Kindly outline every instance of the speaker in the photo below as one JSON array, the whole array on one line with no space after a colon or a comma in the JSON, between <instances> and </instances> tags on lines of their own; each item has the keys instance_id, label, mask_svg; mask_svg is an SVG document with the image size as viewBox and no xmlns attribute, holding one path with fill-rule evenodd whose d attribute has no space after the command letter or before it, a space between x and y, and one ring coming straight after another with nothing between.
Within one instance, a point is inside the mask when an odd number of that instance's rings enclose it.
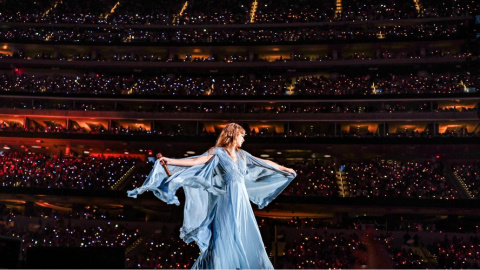
<instances>
[{"instance_id":1,"label":"speaker","mask_svg":"<svg viewBox=\"0 0 480 270\"><path fill-rule=\"evenodd\" d=\"M64 268L67 269L118 269L125 268L125 248L97 247L86 247L82 248L78 247L32 247L27 249L26 258L26 268L37 269L51 268L56 269Z\"/></svg>"},{"instance_id":2,"label":"speaker","mask_svg":"<svg viewBox=\"0 0 480 270\"><path fill-rule=\"evenodd\" d=\"M23 241L19 238L0 236L0 268L17 268L20 250L21 248L21 241Z\"/></svg>"}]
</instances>

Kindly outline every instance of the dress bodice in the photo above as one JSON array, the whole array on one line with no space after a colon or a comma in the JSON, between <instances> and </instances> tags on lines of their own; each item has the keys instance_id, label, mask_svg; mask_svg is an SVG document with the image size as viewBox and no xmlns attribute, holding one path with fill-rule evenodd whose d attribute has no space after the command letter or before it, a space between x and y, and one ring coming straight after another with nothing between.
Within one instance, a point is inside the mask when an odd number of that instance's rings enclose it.
<instances>
[{"instance_id":1,"label":"dress bodice","mask_svg":"<svg viewBox=\"0 0 480 270\"><path fill-rule=\"evenodd\" d=\"M246 163L245 158L241 156L237 150L235 153L237 160L235 161L231 158L227 151L222 147L215 147L215 153L219 159L219 164L218 168L220 173L227 183L231 181L239 181L244 182L244 177L246 170Z\"/></svg>"}]
</instances>

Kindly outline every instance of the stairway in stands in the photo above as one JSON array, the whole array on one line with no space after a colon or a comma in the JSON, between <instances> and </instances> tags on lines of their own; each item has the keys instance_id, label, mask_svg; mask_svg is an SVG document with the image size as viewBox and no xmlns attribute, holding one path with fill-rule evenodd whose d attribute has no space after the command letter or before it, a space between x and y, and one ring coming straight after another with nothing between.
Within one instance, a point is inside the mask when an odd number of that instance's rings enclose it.
<instances>
[{"instance_id":1,"label":"stairway in stands","mask_svg":"<svg viewBox=\"0 0 480 270\"><path fill-rule=\"evenodd\" d=\"M249 13L250 23L255 23L256 13L258 7L258 3L257 0L254 0L251 5L250 14Z\"/></svg>"},{"instance_id":2,"label":"stairway in stands","mask_svg":"<svg viewBox=\"0 0 480 270\"><path fill-rule=\"evenodd\" d=\"M430 264L438 265L438 262L436 256L431 254L425 247L409 247L410 250L421 258L425 262L432 263Z\"/></svg>"},{"instance_id":3,"label":"stairway in stands","mask_svg":"<svg viewBox=\"0 0 480 270\"><path fill-rule=\"evenodd\" d=\"M350 190L348 181L346 181L346 173L347 172L338 170L337 172L336 170L336 180L339 192L339 196L342 197L350 197Z\"/></svg>"},{"instance_id":4,"label":"stairway in stands","mask_svg":"<svg viewBox=\"0 0 480 270\"><path fill-rule=\"evenodd\" d=\"M125 252L126 254L131 252L138 248L144 241L144 239L145 238L141 237L136 240L138 241L136 241L132 244L130 246L126 247Z\"/></svg>"},{"instance_id":5,"label":"stairway in stands","mask_svg":"<svg viewBox=\"0 0 480 270\"><path fill-rule=\"evenodd\" d=\"M117 182L110 188L113 190L122 190L129 182L133 173L137 169L135 165L133 165L125 174L121 176Z\"/></svg>"},{"instance_id":6,"label":"stairway in stands","mask_svg":"<svg viewBox=\"0 0 480 270\"><path fill-rule=\"evenodd\" d=\"M335 18L341 17L342 13L342 0L336 0L336 3Z\"/></svg>"},{"instance_id":7,"label":"stairway in stands","mask_svg":"<svg viewBox=\"0 0 480 270\"><path fill-rule=\"evenodd\" d=\"M462 178L455 172L450 171L450 173L455 179L458 184L455 186L459 186L460 187L459 190L469 198L472 199L474 199L474 197L470 191L469 191L468 187Z\"/></svg>"},{"instance_id":8,"label":"stairway in stands","mask_svg":"<svg viewBox=\"0 0 480 270\"><path fill-rule=\"evenodd\" d=\"M460 198L467 199L472 199L474 198L468 189L465 183L461 177L454 172L452 171L451 166L453 164L447 163L445 165L444 174L447 180L453 187L459 191L460 197Z\"/></svg>"},{"instance_id":9,"label":"stairway in stands","mask_svg":"<svg viewBox=\"0 0 480 270\"><path fill-rule=\"evenodd\" d=\"M185 1L181 9L177 15L176 13L173 17L172 23L175 25L178 25L180 19L183 14L187 8L188 6L188 1Z\"/></svg>"},{"instance_id":10,"label":"stairway in stands","mask_svg":"<svg viewBox=\"0 0 480 270\"><path fill-rule=\"evenodd\" d=\"M413 0L414 2L415 7L419 15L419 17L423 17L423 6L420 1L421 0Z\"/></svg>"}]
</instances>

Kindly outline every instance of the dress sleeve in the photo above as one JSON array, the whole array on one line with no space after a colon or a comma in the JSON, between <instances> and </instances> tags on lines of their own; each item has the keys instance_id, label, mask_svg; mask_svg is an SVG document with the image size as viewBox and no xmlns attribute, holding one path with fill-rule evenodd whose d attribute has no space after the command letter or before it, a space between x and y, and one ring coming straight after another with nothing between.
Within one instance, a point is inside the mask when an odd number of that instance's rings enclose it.
<instances>
[{"instance_id":1,"label":"dress sleeve","mask_svg":"<svg viewBox=\"0 0 480 270\"><path fill-rule=\"evenodd\" d=\"M157 198L169 204L173 204L180 205L176 192L179 188L183 188L185 193L184 219L182 228L180 230L180 236L187 244L193 241L195 241L202 252L208 248L211 236L211 232L210 225L213 219L213 212L219 195L225 194L226 188L220 174L217 173L218 158L214 151L212 158L207 163L188 167L183 166L167 165L172 174L169 178L158 160L142 186L133 190L127 191L128 196L135 198L146 191L152 191ZM207 152L200 156L212 154ZM194 158L199 156L189 157Z\"/></svg>"},{"instance_id":2,"label":"dress sleeve","mask_svg":"<svg viewBox=\"0 0 480 270\"><path fill-rule=\"evenodd\" d=\"M296 174L292 174L279 170L268 163L251 155L247 151L241 150L246 162L246 171L245 182L248 194L251 201L259 206L260 210L266 206L278 196L291 182L296 176Z\"/></svg>"}]
</instances>

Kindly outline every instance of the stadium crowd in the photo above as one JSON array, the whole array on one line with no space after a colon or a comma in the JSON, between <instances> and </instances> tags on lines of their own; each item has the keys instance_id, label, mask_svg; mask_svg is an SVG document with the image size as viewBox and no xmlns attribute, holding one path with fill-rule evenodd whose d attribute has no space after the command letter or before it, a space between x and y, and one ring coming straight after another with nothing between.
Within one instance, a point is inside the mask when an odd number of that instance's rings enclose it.
<instances>
[{"instance_id":1,"label":"stadium crowd","mask_svg":"<svg viewBox=\"0 0 480 270\"><path fill-rule=\"evenodd\" d=\"M446 236L442 239L435 242L432 249L434 249L434 253L438 255L438 268L462 268L466 269L470 268L472 269L479 268L480 254L480 238L477 236L464 237L460 236L454 236L450 237Z\"/></svg>"},{"instance_id":2,"label":"stadium crowd","mask_svg":"<svg viewBox=\"0 0 480 270\"><path fill-rule=\"evenodd\" d=\"M378 41L379 38L392 41L427 40L450 39L460 39L468 36L470 29L465 22L452 24L444 23L438 23L407 25L386 25L366 27L356 27L340 25L336 26L324 26L293 28L269 28L197 29L178 29L174 30L166 29L157 30L130 28L120 28L102 27L82 29L72 28L58 28L35 26L28 26L20 28L5 28L0 30L0 42L21 42L79 44L156 44L261 44L329 42L337 43L356 42L367 42Z\"/></svg>"},{"instance_id":3,"label":"stadium crowd","mask_svg":"<svg viewBox=\"0 0 480 270\"><path fill-rule=\"evenodd\" d=\"M194 96L301 96L368 95L391 94L397 95L406 94L444 94L476 92L480 87L479 76L470 71L459 73L428 73L421 76L413 74L390 74L382 76L364 75L333 74L298 77L292 85L292 78L279 75L261 75L255 78L245 75L223 76L176 76L169 74L154 76L118 76L103 74L63 75L45 75L6 73L0 74L0 93L24 93L41 94L46 93L50 94L111 95L155 95Z\"/></svg>"},{"instance_id":4,"label":"stadium crowd","mask_svg":"<svg viewBox=\"0 0 480 270\"><path fill-rule=\"evenodd\" d=\"M341 196L354 197L415 198L444 199L459 199L459 193L446 179L443 170L443 166L439 161L402 162L379 160L345 163L343 179L337 179L338 165L319 160L312 160L292 165L299 174L297 180L284 191L283 195L301 196L340 197L340 185L344 186L347 192ZM108 189L135 164L135 169L129 177L129 187L138 187L143 183L151 169L152 165L127 156L114 158L110 157L88 157L76 158L55 156L51 157L42 154L11 152L4 152L0 157L2 166L0 172L0 182L2 187L30 187L53 188L86 189ZM478 167L465 167L464 173L478 176Z\"/></svg>"},{"instance_id":5,"label":"stadium crowd","mask_svg":"<svg viewBox=\"0 0 480 270\"><path fill-rule=\"evenodd\" d=\"M126 247L134 243L140 236L139 229L129 229L122 225L109 223L105 225L88 227L77 225L73 225L62 218L55 218L53 224L43 224L41 220L30 223L26 226L22 226L13 224L0 224L0 236L14 237L22 239L22 251L24 252L30 247L40 246L51 247Z\"/></svg>"},{"instance_id":6,"label":"stadium crowd","mask_svg":"<svg viewBox=\"0 0 480 270\"><path fill-rule=\"evenodd\" d=\"M66 71L25 69L11 65L12 71L0 73L0 95L20 95L15 99L0 97L0 108L47 110L126 111L172 113L249 113L296 114L323 113L468 112L477 111L478 107L440 107L433 102L399 103L387 100L379 107L350 102L298 104L288 101L284 104L265 103L202 103L200 97L291 97L306 100L310 98L387 95L452 94L475 93L480 86L478 70L466 70L477 50L469 51L469 42L474 39L474 16L478 14L480 2L464 0L438 1L433 0L411 1L342 0L338 7L335 1L279 0L185 1L109 0L87 1L63 0L2 0L0 14L0 41L4 44L0 52L0 60L27 62L77 61L75 69ZM125 247L127 268L190 268L200 253L194 243L187 245L178 238L178 230L159 229L152 234L144 231L146 217L156 211L145 207L147 214L126 205L106 205L102 207L72 203L71 211L56 211L46 206L41 209L32 201L10 200L14 207L8 210L0 199L0 237L13 237L22 239L23 256L28 248L36 246L67 247ZM439 205L446 200L463 203L459 183L449 177L451 170L463 181L473 198L479 197L480 164L461 162L445 169L439 161L411 160L399 162L365 158L359 161L324 161L313 158L287 164L298 172L298 177L282 194L287 200L350 197L361 199L434 199ZM451 210L452 215L410 213L408 218L386 211L375 216L376 241L387 254L393 268L480 268L480 224L476 216L470 221ZM5 144L0 154L0 188L14 196L24 188L56 189L55 193L67 196L67 190L99 190L103 194L126 176L122 190L142 186L153 165L130 156L88 156L88 150L79 156L31 153L32 148L12 150ZM334 213L328 218L258 219L268 253L272 258L277 247L276 268L375 268L360 262L355 254L366 249L362 234L370 224L350 213ZM371 67L370 74L356 75L332 73L294 78L289 75L258 75L238 72L233 75L195 76L187 72L146 70L145 75L110 75L80 68L81 62L93 61L178 62L330 61L356 60L387 59L417 59L434 57L453 65L454 57L466 58L465 63L442 73L406 70L401 74ZM80 135L85 134L181 136L190 140L195 136L218 137L199 122L175 126L168 123L150 121L151 127L135 127L123 119L86 127L73 120L45 121L25 113L21 122L0 119L1 136L38 136L42 133L74 134L77 138L102 139L108 137ZM342 50L308 55L293 53L289 56L260 57L255 53L234 53L220 57L213 55L208 57L192 55L167 57L169 49L158 48L162 55L141 52L123 53L115 45L186 46L195 45L218 46L225 45L277 47L269 44L293 44L307 49L321 43L333 47L368 44L369 52ZM291 128L284 127L285 133L279 133L273 128L247 129L247 136L272 138L371 137L480 137L480 131L448 130L440 134L428 126L423 132L409 130L390 132L386 123L375 132L348 130L321 126L309 127L291 123ZM136 98L172 97L197 97L196 104L153 103L132 105ZM415 40L415 47L451 46L450 49L394 50L379 49L385 44ZM98 97L132 97L133 103L86 100L77 97L87 95ZM75 44L75 48L100 45L87 51L68 53L62 44ZM397 220L394 224L377 224L376 219ZM33 204L35 213L20 212ZM459 44L461 39L464 44L460 49L447 44ZM65 95L74 99L52 101ZM78 197L79 201L90 204L89 198ZM16 222L16 215L29 222ZM344 171L338 179L340 163ZM120 225L112 220L122 220Z\"/></svg>"},{"instance_id":7,"label":"stadium crowd","mask_svg":"<svg viewBox=\"0 0 480 270\"><path fill-rule=\"evenodd\" d=\"M373 197L396 198L422 198L445 199L459 199L458 191L447 181L443 171L443 166L440 162L424 161L416 162L410 161L401 163L399 162L388 162L384 160L380 160L373 162L366 162L352 163L345 165L346 178L345 180L349 185L351 197Z\"/></svg>"},{"instance_id":8,"label":"stadium crowd","mask_svg":"<svg viewBox=\"0 0 480 270\"><path fill-rule=\"evenodd\" d=\"M253 128L245 133L251 137L278 138L381 138L431 138L435 137L442 138L456 138L479 137L480 131L470 131L465 127L453 130L447 130L441 134L428 127L424 128L422 132L420 129L411 130L404 128L398 128L394 131L384 130L377 129L374 133L363 127L357 129L350 126L345 129L335 131L332 124L328 127L319 127L323 130L309 128L295 129L291 130L287 133L277 133L274 128L262 128L258 130ZM164 137L179 136L184 138L191 137L208 137L215 138L219 135L215 132L210 132L205 129L196 133L195 128L189 125L185 129L180 126L164 125L159 124L153 129L145 128L141 126L131 125L126 126L118 124L114 125L109 129L101 125L93 126L88 129L78 125L75 121L71 121L72 125L68 128L64 125L47 121L44 126L38 125L30 126L26 128L20 123L11 123L8 125L4 121L0 126L0 132L10 132L10 134L28 133L47 134L45 133L70 134L113 135L126 135L131 136L135 135ZM381 122L378 127L383 128Z\"/></svg>"},{"instance_id":9,"label":"stadium crowd","mask_svg":"<svg viewBox=\"0 0 480 270\"><path fill-rule=\"evenodd\" d=\"M298 163L293 166L298 175L294 183L291 184L283 193L284 195L295 196L311 196L334 197L339 197L339 188L335 177L336 173L336 168L331 164L324 162L317 164L313 164L306 160L304 163Z\"/></svg>"},{"instance_id":10,"label":"stadium crowd","mask_svg":"<svg viewBox=\"0 0 480 270\"><path fill-rule=\"evenodd\" d=\"M64 157L57 155L51 157L47 155L35 153L3 152L0 156L0 185L4 187L32 187L56 189L110 189L128 169L135 165L138 160L127 156L115 158L111 157L85 157L81 158L69 157Z\"/></svg>"},{"instance_id":11,"label":"stadium crowd","mask_svg":"<svg viewBox=\"0 0 480 270\"><path fill-rule=\"evenodd\" d=\"M180 57L176 55L170 58L164 56L152 54L125 53L121 54L117 53L108 56L96 51L80 53L67 53L47 51L36 51L32 57L31 53L27 56L25 52L19 50L12 53L0 53L0 59L42 60L73 61L95 61L106 62L110 61L151 62L220 62L228 63L239 62L264 62L273 60L266 57L262 58L255 54L250 57L248 53L244 54L233 54L220 57L216 55L194 57L190 54ZM425 49L424 53L419 50L414 52L406 51L378 50L374 52L356 52L343 56L339 53L335 53L335 58L331 52L323 54L313 55L291 54L289 58L281 56L277 57L274 61L280 62L295 61L321 61L356 60L393 59L412 59L448 57L462 57L464 58L472 56L472 53L465 51L453 53L449 50L429 50Z\"/></svg>"},{"instance_id":12,"label":"stadium crowd","mask_svg":"<svg viewBox=\"0 0 480 270\"><path fill-rule=\"evenodd\" d=\"M365 1L361 3L353 1L344 1L341 10L336 10L335 1L317 2L284 0L280 1L251 1L241 0L229 1L228 5L220 0L205 2L189 1L186 6L184 2L172 3L164 0L153 3L145 0L128 0L120 2L109 0L104 0L93 3L68 0L59 1L49 0L16 2L12 0L7 0L5 4L4 16L0 17L2 22L43 23L61 24L130 25L175 25L218 24L277 23L287 23L351 21L391 20L402 19L450 17L460 17L472 15L479 9L478 4L463 0L457 0L439 3L435 1L423 1L421 6L416 7L414 2L390 1L392 2ZM258 5L257 9L252 22L251 7L254 2Z\"/></svg>"}]
</instances>

